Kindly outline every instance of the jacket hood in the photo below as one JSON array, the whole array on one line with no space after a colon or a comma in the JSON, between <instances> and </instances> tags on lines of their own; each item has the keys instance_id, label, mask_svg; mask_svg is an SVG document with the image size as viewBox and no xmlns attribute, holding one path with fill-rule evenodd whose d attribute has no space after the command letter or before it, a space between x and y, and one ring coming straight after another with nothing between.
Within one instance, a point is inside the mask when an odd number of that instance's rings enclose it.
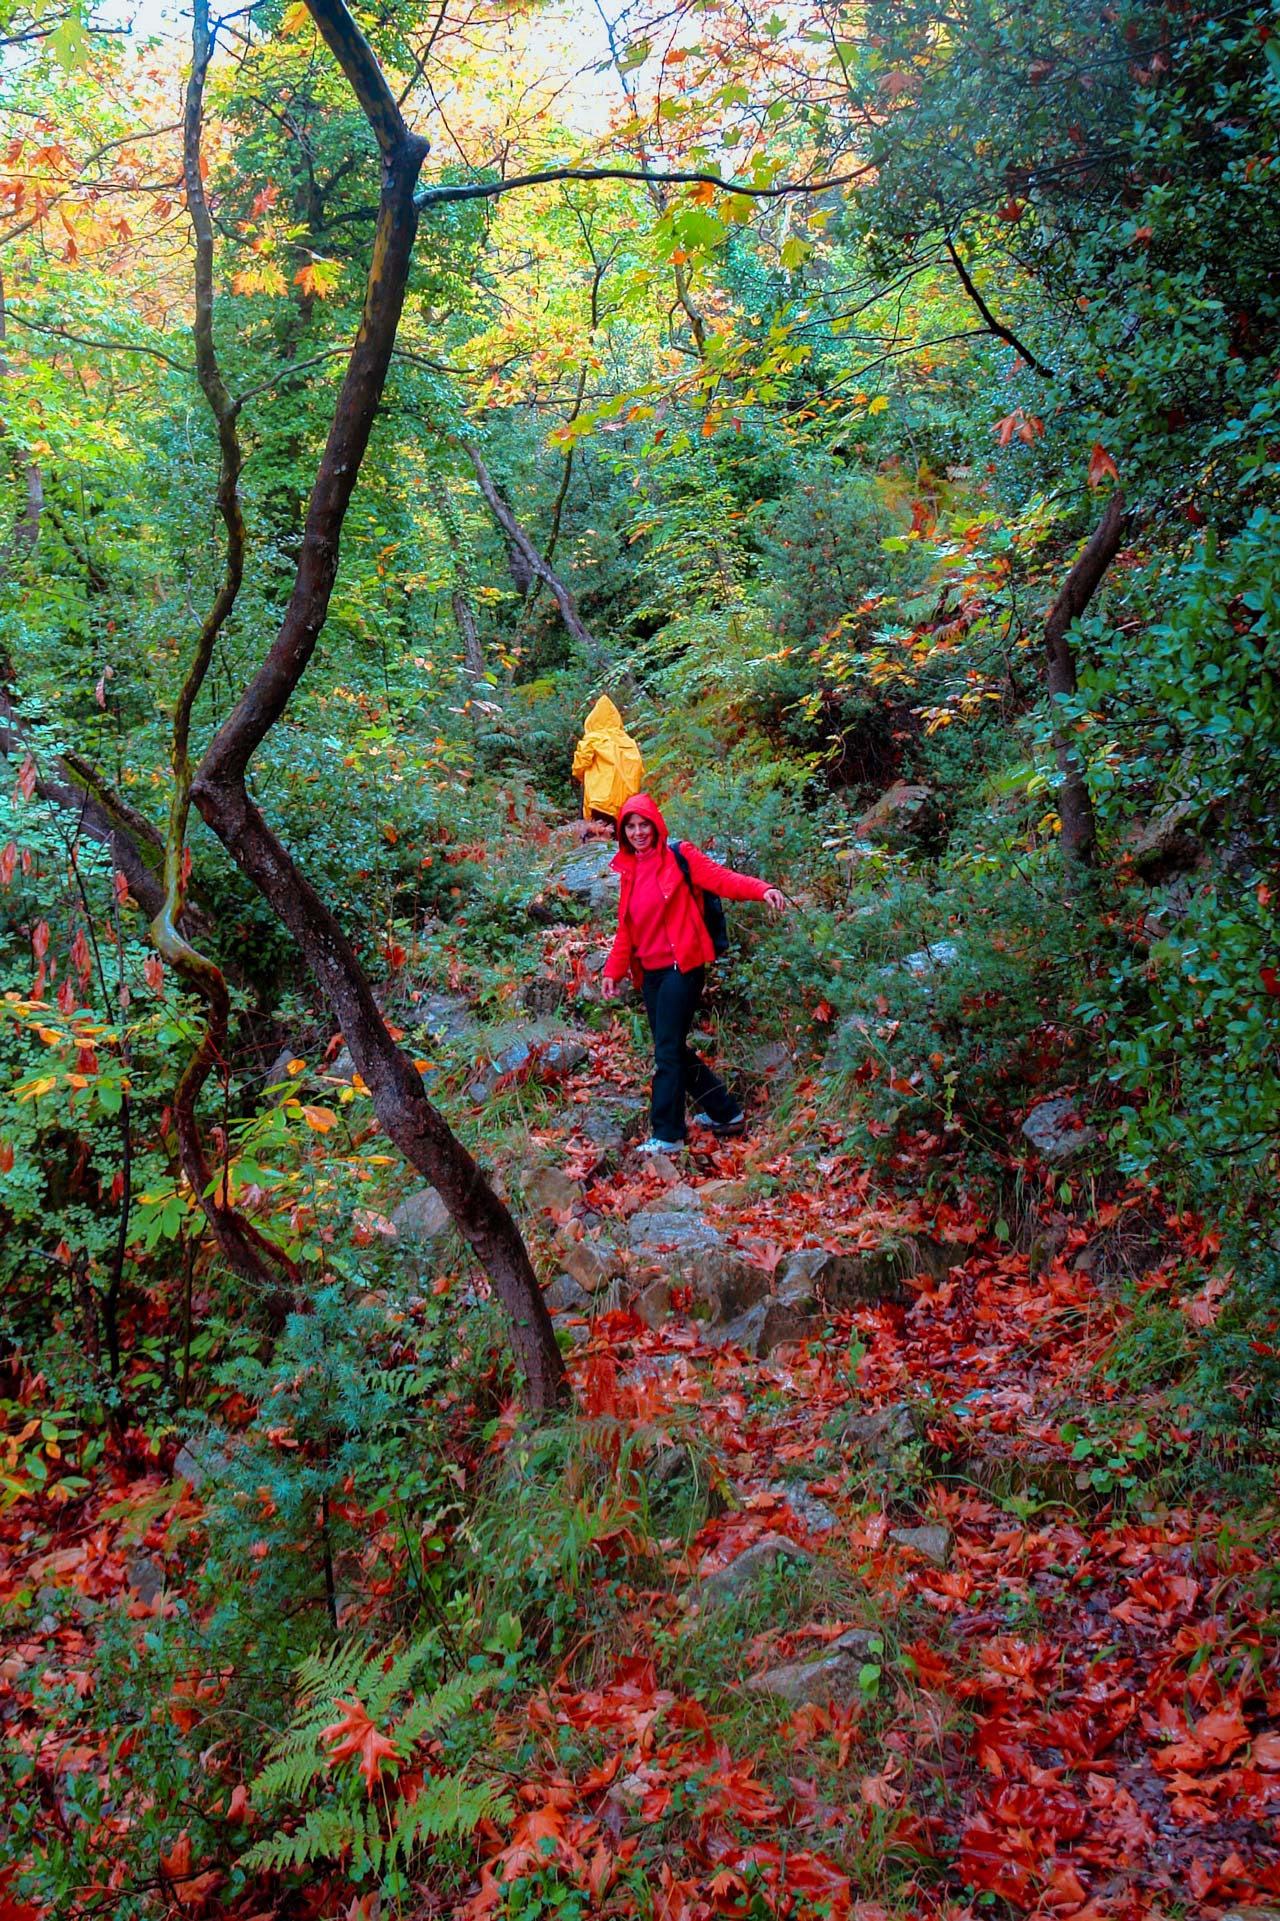
<instances>
[{"instance_id":1,"label":"jacket hood","mask_svg":"<svg viewBox=\"0 0 1280 1921\"><path fill-rule=\"evenodd\" d=\"M621 715L616 706L609 697L602 695L595 703L584 724L584 734L596 732L604 733L621 731L623 726Z\"/></svg>"},{"instance_id":2,"label":"jacket hood","mask_svg":"<svg viewBox=\"0 0 1280 1921\"><path fill-rule=\"evenodd\" d=\"M650 795L642 791L626 801L620 811L618 819L618 834L620 850L630 855L631 851L623 836L624 822L631 816L638 816L650 821L657 831L659 850L665 849L667 842L667 829L663 815Z\"/></svg>"}]
</instances>

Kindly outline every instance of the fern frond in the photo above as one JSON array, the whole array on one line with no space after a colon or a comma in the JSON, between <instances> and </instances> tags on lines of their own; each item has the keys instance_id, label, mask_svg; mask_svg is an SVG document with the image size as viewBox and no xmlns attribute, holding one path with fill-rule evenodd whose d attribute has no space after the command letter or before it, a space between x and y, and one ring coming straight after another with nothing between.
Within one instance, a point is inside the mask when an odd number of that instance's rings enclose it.
<instances>
[{"instance_id":1,"label":"fern frond","mask_svg":"<svg viewBox=\"0 0 1280 1921\"><path fill-rule=\"evenodd\" d=\"M356 1838L356 1823L350 1810L340 1806L309 1809L300 1828L291 1833L278 1833L255 1844L242 1858L243 1865L250 1869L284 1870L339 1859L351 1848Z\"/></svg>"},{"instance_id":2,"label":"fern frond","mask_svg":"<svg viewBox=\"0 0 1280 1921\"><path fill-rule=\"evenodd\" d=\"M402 1753L407 1757L416 1743L425 1735L435 1731L470 1708L478 1697L500 1677L495 1669L476 1673L464 1673L456 1676L430 1694L415 1701L396 1728L395 1737Z\"/></svg>"},{"instance_id":3,"label":"fern frond","mask_svg":"<svg viewBox=\"0 0 1280 1921\"><path fill-rule=\"evenodd\" d=\"M396 1698L407 1689L416 1670L429 1660L439 1657L438 1645L433 1635L427 1635L410 1644L392 1663L385 1673L379 1671L369 1676L370 1692L364 1697L371 1718L381 1721Z\"/></svg>"},{"instance_id":4,"label":"fern frond","mask_svg":"<svg viewBox=\"0 0 1280 1921\"><path fill-rule=\"evenodd\" d=\"M387 1843L387 1866L408 1869L415 1850L429 1841L448 1836L469 1834L485 1818L504 1819L510 1811L507 1803L484 1785L468 1786L460 1773L428 1779L413 1803L402 1803Z\"/></svg>"},{"instance_id":5,"label":"fern frond","mask_svg":"<svg viewBox=\"0 0 1280 1921\"><path fill-rule=\"evenodd\" d=\"M372 1656L368 1646L352 1638L327 1650L311 1652L296 1668L295 1675L300 1700L305 1703L322 1702L326 1707L338 1696L358 1687L366 1670L375 1665L377 1657Z\"/></svg>"}]
</instances>

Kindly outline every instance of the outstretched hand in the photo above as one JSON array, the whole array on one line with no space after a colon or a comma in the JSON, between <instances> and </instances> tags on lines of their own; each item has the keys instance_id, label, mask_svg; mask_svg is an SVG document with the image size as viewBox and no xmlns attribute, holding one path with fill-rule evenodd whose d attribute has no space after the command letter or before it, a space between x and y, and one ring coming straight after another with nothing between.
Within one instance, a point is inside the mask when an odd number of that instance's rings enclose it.
<instances>
[{"instance_id":1,"label":"outstretched hand","mask_svg":"<svg viewBox=\"0 0 1280 1921\"><path fill-rule=\"evenodd\" d=\"M772 917L779 918L786 912L787 900L781 890L775 887L769 889L762 898Z\"/></svg>"}]
</instances>

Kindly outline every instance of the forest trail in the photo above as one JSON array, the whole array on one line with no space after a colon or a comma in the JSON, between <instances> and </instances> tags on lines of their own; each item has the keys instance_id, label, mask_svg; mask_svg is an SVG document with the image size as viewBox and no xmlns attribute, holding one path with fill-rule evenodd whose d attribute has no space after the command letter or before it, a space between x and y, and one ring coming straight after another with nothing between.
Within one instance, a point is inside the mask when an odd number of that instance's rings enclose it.
<instances>
[{"instance_id":1,"label":"forest trail","mask_svg":"<svg viewBox=\"0 0 1280 1921\"><path fill-rule=\"evenodd\" d=\"M1140 1271L1145 1289L1168 1289L1179 1261L1207 1253L1193 1222L1171 1219L1139 1191L1099 1208L1088 1231L1057 1210L1055 1178L1029 1177L1025 1217L1003 1243L980 1213L909 1203L824 1139L804 1082L787 1087L779 1126L766 1089L754 1101L750 1139L722 1144L699 1132L678 1165L599 1147L584 1127L611 1098L642 1108L647 1063L607 1030L567 1089L566 1124L534 1135L542 1166L531 1184L558 1252L599 1290L554 1289L588 1448L578 1471L586 1511L593 1446L614 1462L619 1497L600 1536L599 1592L624 1604L602 1632L584 1637L506 1729L513 1752L535 1740L548 1763L524 1774L516 1830L499 1838L469 1915L492 1911L503 1880L545 1855L602 1910L660 1831L660 1914L672 1920L758 1912L797 1915L968 1914L974 1898L1046 1917L1200 1913L1280 1895L1280 1853L1271 1821L1280 1791L1280 1673L1264 1628L1267 1545L1235 1532L1202 1501L1171 1509L1143 1492L1153 1456L1192 1445L1108 1358L1124 1320L1115 1278ZM708 1325L736 1258L768 1273L774 1293L728 1326ZM784 1281L796 1269L819 1276L801 1311ZM1084 1388L1097 1418L1066 1423Z\"/></svg>"},{"instance_id":2,"label":"forest trail","mask_svg":"<svg viewBox=\"0 0 1280 1921\"><path fill-rule=\"evenodd\" d=\"M485 1123L552 1307L576 1398L568 1419L539 1426L511 1399L480 1435L476 1402L455 1395L446 1471L463 1499L433 1547L477 1583L488 1637L497 1609L517 1609L520 1663L487 1724L482 1769L510 1802L436 1872L428 1858L405 1916L650 1916L659 1921L778 1915L804 1921L1014 1913L1055 1921L1235 1915L1266 1921L1280 1897L1280 1665L1268 1621L1274 1542L1196 1495L1169 1506L1150 1489L1196 1446L1135 1343L1123 1280L1162 1300L1214 1253L1211 1236L1137 1187L1104 1201L1026 1156L1019 1218L993 1222L975 1200L930 1200L929 1159L897 1154L876 1172L849 1150L820 1068L760 1039L713 993L703 1038L748 1093L749 1136L724 1143L697 1129L679 1160L639 1157L649 1062L638 1020L596 1004L608 848L550 851L545 899L574 890L590 919L532 931L512 977L535 1026L476 1027L481 1011L427 977L410 996L439 1035L447 1084ZM27 1622L0 1667L7 1730L60 1810L76 1772L116 1767L90 1716L126 1643L209 1609L200 1563L219 1460L181 1449L174 1428L123 1434L48 1532L21 1501L4 1514L2 1592ZM428 1293L464 1327L476 1277L385 1157L350 1225L394 1277L369 1296L384 1327L413 1326ZM232 1880L227 1857L195 1848L185 1826L161 1847L158 1914L291 1920L315 1909L279 1877ZM378 1582L348 1572L333 1605L342 1634L374 1631L407 1569L392 1546ZM218 1721L227 1675L177 1669L162 1683L178 1740ZM307 1070L327 1100L360 1101L337 1036ZM389 1911L337 1873L313 1884L330 1911L369 1921ZM215 1743L211 1779L227 1783L228 1824L258 1821L252 1781L232 1781ZM1222 1281L1183 1297L1188 1318L1211 1318ZM0 1878L0 1916L35 1921L39 1910L8 1900ZM284 1425L265 1430L272 1451L298 1447Z\"/></svg>"}]
</instances>

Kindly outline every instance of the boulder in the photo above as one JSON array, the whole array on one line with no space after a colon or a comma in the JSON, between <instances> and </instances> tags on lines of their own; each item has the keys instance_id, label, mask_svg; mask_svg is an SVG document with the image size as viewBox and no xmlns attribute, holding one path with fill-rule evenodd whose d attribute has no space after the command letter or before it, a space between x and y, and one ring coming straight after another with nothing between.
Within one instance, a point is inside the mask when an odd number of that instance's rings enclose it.
<instances>
[{"instance_id":1,"label":"boulder","mask_svg":"<svg viewBox=\"0 0 1280 1921\"><path fill-rule=\"evenodd\" d=\"M516 1032L492 1052L486 1064L481 1066L467 1089L468 1097L477 1102L487 1101L508 1076L548 1081L563 1078L588 1059L588 1048L577 1036L563 1034L557 1035L536 1029Z\"/></svg>"},{"instance_id":2,"label":"boulder","mask_svg":"<svg viewBox=\"0 0 1280 1921\"><path fill-rule=\"evenodd\" d=\"M576 1237L568 1227L561 1229L557 1237L561 1260L567 1273L587 1292L594 1293L621 1273L622 1257L619 1249L610 1241L588 1235Z\"/></svg>"},{"instance_id":3,"label":"boulder","mask_svg":"<svg viewBox=\"0 0 1280 1921\"><path fill-rule=\"evenodd\" d=\"M860 1694L859 1679L864 1667L881 1665L883 1644L881 1637L866 1629L851 1629L832 1641L820 1656L780 1666L748 1679L748 1689L771 1697L793 1707L812 1705L821 1707L846 1706Z\"/></svg>"},{"instance_id":4,"label":"boulder","mask_svg":"<svg viewBox=\"0 0 1280 1921\"><path fill-rule=\"evenodd\" d=\"M399 1238L410 1243L425 1244L440 1239L452 1229L452 1219L441 1197L433 1187L427 1186L413 1193L400 1202L391 1215L391 1224Z\"/></svg>"},{"instance_id":5,"label":"boulder","mask_svg":"<svg viewBox=\"0 0 1280 1921\"><path fill-rule=\"evenodd\" d=\"M1097 1130L1083 1121L1071 1096L1057 1096L1038 1105L1023 1122L1021 1132L1043 1159L1053 1165L1064 1165L1099 1142L1100 1136Z\"/></svg>"},{"instance_id":6,"label":"boulder","mask_svg":"<svg viewBox=\"0 0 1280 1921\"><path fill-rule=\"evenodd\" d=\"M823 1318L820 1313L807 1313L798 1307L785 1305L776 1298L767 1298L759 1301L721 1327L709 1331L708 1335L717 1345L736 1346L758 1359L765 1359L777 1348L789 1342L803 1341L820 1330Z\"/></svg>"},{"instance_id":7,"label":"boulder","mask_svg":"<svg viewBox=\"0 0 1280 1921\"><path fill-rule=\"evenodd\" d=\"M665 1279L691 1288L697 1300L696 1315L710 1324L730 1323L763 1300L769 1292L769 1276L724 1242L723 1237L696 1208L668 1208L665 1195L660 1203L632 1215L628 1228L632 1259L642 1271L655 1269Z\"/></svg>"},{"instance_id":8,"label":"boulder","mask_svg":"<svg viewBox=\"0 0 1280 1921\"><path fill-rule=\"evenodd\" d=\"M565 1312L584 1312L590 1308L590 1296L568 1272L561 1274L543 1290L547 1306L552 1313Z\"/></svg>"},{"instance_id":9,"label":"boulder","mask_svg":"<svg viewBox=\"0 0 1280 1921\"><path fill-rule=\"evenodd\" d=\"M412 1006L412 1018L428 1038L438 1041L448 1041L461 1038L475 1027L475 1017L468 1003L460 997L446 993L432 992L425 995Z\"/></svg>"},{"instance_id":10,"label":"boulder","mask_svg":"<svg viewBox=\"0 0 1280 1921\"><path fill-rule=\"evenodd\" d=\"M655 1329L669 1320L672 1310L672 1291L670 1283L664 1279L660 1278L651 1282L632 1303L632 1311L643 1324L651 1329Z\"/></svg>"},{"instance_id":11,"label":"boulder","mask_svg":"<svg viewBox=\"0 0 1280 1921\"><path fill-rule=\"evenodd\" d=\"M547 973L535 975L523 985L519 997L521 1006L536 1019L545 1019L557 1013L568 999L569 991L567 983L558 977Z\"/></svg>"},{"instance_id":12,"label":"boulder","mask_svg":"<svg viewBox=\"0 0 1280 1921\"><path fill-rule=\"evenodd\" d=\"M556 874L555 881L562 892L593 919L608 921L616 916L620 884L619 876L610 871L617 850L612 839L585 844Z\"/></svg>"},{"instance_id":13,"label":"boulder","mask_svg":"<svg viewBox=\"0 0 1280 1921\"><path fill-rule=\"evenodd\" d=\"M582 1199L582 1189L563 1170L547 1166L541 1166L528 1171L522 1182L524 1197L531 1207L543 1212L566 1212Z\"/></svg>"},{"instance_id":14,"label":"boulder","mask_svg":"<svg viewBox=\"0 0 1280 1921\"><path fill-rule=\"evenodd\" d=\"M885 1303L905 1305L914 1298L903 1282L917 1271L917 1253L908 1237L887 1240L880 1247L860 1253L836 1254L821 1248L801 1248L789 1258L778 1283L778 1299L786 1305L800 1307L809 1301L822 1302L828 1307L847 1307Z\"/></svg>"},{"instance_id":15,"label":"boulder","mask_svg":"<svg viewBox=\"0 0 1280 1921\"><path fill-rule=\"evenodd\" d=\"M922 784L915 784L900 780L894 783L856 822L854 832L858 838L892 850L901 851L922 843L937 842L942 832L942 817L932 788Z\"/></svg>"},{"instance_id":16,"label":"boulder","mask_svg":"<svg viewBox=\"0 0 1280 1921\"><path fill-rule=\"evenodd\" d=\"M892 1466L905 1449L923 1438L919 1416L906 1403L898 1403L866 1414L849 1417L840 1431L839 1439L846 1447L862 1452L879 1465Z\"/></svg>"},{"instance_id":17,"label":"boulder","mask_svg":"<svg viewBox=\"0 0 1280 1921\"><path fill-rule=\"evenodd\" d=\"M1203 855L1203 846L1187 823L1194 819L1199 809L1196 802L1187 797L1174 802L1160 813L1133 829L1128 837L1127 852L1135 867L1142 869L1161 867L1174 870L1192 868Z\"/></svg>"},{"instance_id":18,"label":"boulder","mask_svg":"<svg viewBox=\"0 0 1280 1921\"><path fill-rule=\"evenodd\" d=\"M804 1548L780 1533L769 1533L760 1537L725 1566L703 1577L698 1584L697 1597L704 1609L722 1606L740 1597L766 1572L773 1569L779 1560L796 1567L811 1566L814 1557Z\"/></svg>"},{"instance_id":19,"label":"boulder","mask_svg":"<svg viewBox=\"0 0 1280 1921\"><path fill-rule=\"evenodd\" d=\"M750 1199L750 1190L747 1181L734 1179L716 1179L706 1182L698 1191L702 1205L737 1207L747 1204Z\"/></svg>"},{"instance_id":20,"label":"boulder","mask_svg":"<svg viewBox=\"0 0 1280 1921\"><path fill-rule=\"evenodd\" d=\"M919 1556L937 1568L944 1569L950 1564L954 1536L947 1527L936 1524L927 1524L922 1526L893 1528L889 1530L889 1539L906 1551Z\"/></svg>"}]
</instances>

